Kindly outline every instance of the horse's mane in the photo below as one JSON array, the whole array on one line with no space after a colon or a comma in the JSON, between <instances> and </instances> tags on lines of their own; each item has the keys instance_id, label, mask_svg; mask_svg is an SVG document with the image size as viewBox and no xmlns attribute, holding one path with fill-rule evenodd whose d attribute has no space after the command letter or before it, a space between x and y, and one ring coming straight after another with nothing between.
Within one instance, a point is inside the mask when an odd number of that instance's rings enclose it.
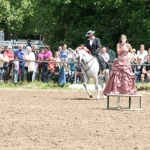
<instances>
[{"instance_id":1,"label":"horse's mane","mask_svg":"<svg viewBox=\"0 0 150 150\"><path fill-rule=\"evenodd\" d=\"M92 58L92 55L91 55L84 50L79 50L78 52L82 54L84 54L84 56L91 56Z\"/></svg>"}]
</instances>

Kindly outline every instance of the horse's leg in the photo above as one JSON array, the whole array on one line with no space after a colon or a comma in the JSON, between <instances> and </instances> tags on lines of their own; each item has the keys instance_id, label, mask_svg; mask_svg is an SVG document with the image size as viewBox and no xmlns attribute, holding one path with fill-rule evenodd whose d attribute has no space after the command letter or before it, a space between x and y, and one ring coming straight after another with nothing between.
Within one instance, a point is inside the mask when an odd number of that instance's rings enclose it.
<instances>
[{"instance_id":1,"label":"horse's leg","mask_svg":"<svg viewBox=\"0 0 150 150\"><path fill-rule=\"evenodd\" d=\"M95 84L95 89L97 92L97 100L101 99L100 98L99 89L98 82L98 78L97 74L93 77Z\"/></svg>"},{"instance_id":2,"label":"horse's leg","mask_svg":"<svg viewBox=\"0 0 150 150\"><path fill-rule=\"evenodd\" d=\"M92 95L87 88L87 83L86 85L87 81L87 77L85 76L84 76L84 80L85 80L83 84L84 87L90 98L92 98Z\"/></svg>"}]
</instances>

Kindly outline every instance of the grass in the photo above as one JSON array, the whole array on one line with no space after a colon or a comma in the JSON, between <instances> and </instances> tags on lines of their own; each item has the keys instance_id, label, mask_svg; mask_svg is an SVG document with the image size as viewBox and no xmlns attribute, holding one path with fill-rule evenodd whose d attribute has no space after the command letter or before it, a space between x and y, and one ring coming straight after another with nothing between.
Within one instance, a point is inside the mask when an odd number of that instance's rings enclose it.
<instances>
[{"instance_id":1,"label":"grass","mask_svg":"<svg viewBox=\"0 0 150 150\"><path fill-rule=\"evenodd\" d=\"M48 83L43 83L38 81L27 83L26 81L24 82L20 82L16 84L15 84L12 82L5 84L6 83L0 84L0 88L6 88L19 89L17 88L21 89L19 88L26 89L36 89L51 90L70 90L70 88L68 88L68 84L64 85L63 87L59 85L57 84L59 83L55 83L52 81Z\"/></svg>"},{"instance_id":2,"label":"grass","mask_svg":"<svg viewBox=\"0 0 150 150\"><path fill-rule=\"evenodd\" d=\"M12 82L5 84L6 83L0 84L0 88L6 88L19 89L17 88L21 89L19 88L24 89L35 89L39 90L37 89L48 90L70 90L72 89L68 88L68 83L63 86L60 86L59 84L52 81L48 83L43 83L38 81L27 83L26 81L24 82L20 82L16 84L15 84ZM150 84L146 83L136 83L136 87L138 91L145 91L150 92ZM91 84L93 84L93 82L88 83Z\"/></svg>"}]
</instances>

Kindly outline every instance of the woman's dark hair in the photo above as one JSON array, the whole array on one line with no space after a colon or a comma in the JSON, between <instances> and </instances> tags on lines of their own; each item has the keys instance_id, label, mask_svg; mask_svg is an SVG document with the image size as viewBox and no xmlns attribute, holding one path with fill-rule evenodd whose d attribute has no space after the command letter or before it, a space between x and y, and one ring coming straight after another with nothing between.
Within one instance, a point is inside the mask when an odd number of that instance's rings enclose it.
<instances>
[{"instance_id":1,"label":"woman's dark hair","mask_svg":"<svg viewBox=\"0 0 150 150\"><path fill-rule=\"evenodd\" d=\"M129 43L127 37L125 34L121 34L119 41L119 43L122 43L121 38L123 36L125 36L126 38L126 43Z\"/></svg>"},{"instance_id":2,"label":"woman's dark hair","mask_svg":"<svg viewBox=\"0 0 150 150\"><path fill-rule=\"evenodd\" d=\"M42 50L45 50L43 49L44 48L40 49L39 53L41 53Z\"/></svg>"},{"instance_id":3,"label":"woman's dark hair","mask_svg":"<svg viewBox=\"0 0 150 150\"><path fill-rule=\"evenodd\" d=\"M51 49L49 45L47 45L44 47L48 50L52 50Z\"/></svg>"}]
</instances>

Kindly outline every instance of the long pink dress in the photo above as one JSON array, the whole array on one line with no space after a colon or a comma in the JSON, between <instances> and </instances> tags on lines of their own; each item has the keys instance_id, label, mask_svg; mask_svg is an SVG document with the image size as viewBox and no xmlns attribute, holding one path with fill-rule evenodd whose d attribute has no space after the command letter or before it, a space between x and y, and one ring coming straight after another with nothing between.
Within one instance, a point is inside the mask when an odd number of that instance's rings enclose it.
<instances>
[{"instance_id":1,"label":"long pink dress","mask_svg":"<svg viewBox=\"0 0 150 150\"><path fill-rule=\"evenodd\" d=\"M103 92L104 95L111 94L123 94L136 95L137 91L135 85L135 77L132 71L128 55L128 49L127 47L123 47L121 53L120 53L112 66L109 78L106 84L105 88Z\"/></svg>"}]
</instances>

